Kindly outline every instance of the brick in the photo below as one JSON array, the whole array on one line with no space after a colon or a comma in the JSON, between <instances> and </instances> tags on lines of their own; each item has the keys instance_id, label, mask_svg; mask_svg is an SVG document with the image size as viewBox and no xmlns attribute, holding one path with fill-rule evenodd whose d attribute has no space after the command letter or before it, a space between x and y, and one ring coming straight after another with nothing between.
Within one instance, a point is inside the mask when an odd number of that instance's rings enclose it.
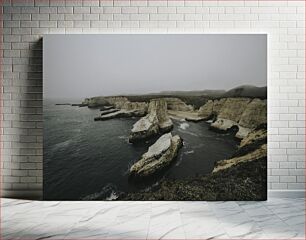
<instances>
[{"instance_id":1,"label":"brick","mask_svg":"<svg viewBox=\"0 0 306 240\"><path fill-rule=\"evenodd\" d=\"M167 6L167 1L157 0L148 0L148 6Z\"/></svg>"},{"instance_id":2,"label":"brick","mask_svg":"<svg viewBox=\"0 0 306 240\"><path fill-rule=\"evenodd\" d=\"M149 20L149 14L131 14L130 16L130 20Z\"/></svg>"},{"instance_id":3,"label":"brick","mask_svg":"<svg viewBox=\"0 0 306 240\"><path fill-rule=\"evenodd\" d=\"M196 8L194 7L177 7L177 13L183 13L187 14L185 13L194 14L196 12Z\"/></svg>"},{"instance_id":4,"label":"brick","mask_svg":"<svg viewBox=\"0 0 306 240\"><path fill-rule=\"evenodd\" d=\"M99 14L83 14L83 20L99 20Z\"/></svg>"},{"instance_id":5,"label":"brick","mask_svg":"<svg viewBox=\"0 0 306 240\"><path fill-rule=\"evenodd\" d=\"M91 7L90 9L90 13L103 13L103 8L101 7Z\"/></svg>"},{"instance_id":6,"label":"brick","mask_svg":"<svg viewBox=\"0 0 306 240\"><path fill-rule=\"evenodd\" d=\"M40 13L45 14L56 14L58 11L57 7L40 7L39 10L40 8Z\"/></svg>"},{"instance_id":7,"label":"brick","mask_svg":"<svg viewBox=\"0 0 306 240\"><path fill-rule=\"evenodd\" d=\"M139 13L157 13L158 10L157 7L139 7L138 9Z\"/></svg>"},{"instance_id":8,"label":"brick","mask_svg":"<svg viewBox=\"0 0 306 240\"><path fill-rule=\"evenodd\" d=\"M296 176L280 176L280 182L283 183L281 182L290 183L295 183L296 181Z\"/></svg>"},{"instance_id":9,"label":"brick","mask_svg":"<svg viewBox=\"0 0 306 240\"><path fill-rule=\"evenodd\" d=\"M65 14L65 20L69 20L67 21L72 20L82 20L83 16L82 14Z\"/></svg>"},{"instance_id":10,"label":"brick","mask_svg":"<svg viewBox=\"0 0 306 240\"><path fill-rule=\"evenodd\" d=\"M121 9L121 13L126 14L131 14L138 13L138 8L136 7L122 7Z\"/></svg>"},{"instance_id":11,"label":"brick","mask_svg":"<svg viewBox=\"0 0 306 240\"><path fill-rule=\"evenodd\" d=\"M74 13L76 13L89 14L91 11L90 7L74 7L73 10Z\"/></svg>"},{"instance_id":12,"label":"brick","mask_svg":"<svg viewBox=\"0 0 306 240\"><path fill-rule=\"evenodd\" d=\"M72 14L73 12L73 7L58 7L57 9L57 13L60 14Z\"/></svg>"},{"instance_id":13,"label":"brick","mask_svg":"<svg viewBox=\"0 0 306 240\"><path fill-rule=\"evenodd\" d=\"M49 20L49 14L31 14L32 18L32 20Z\"/></svg>"},{"instance_id":14,"label":"brick","mask_svg":"<svg viewBox=\"0 0 306 240\"><path fill-rule=\"evenodd\" d=\"M296 189L294 190L303 189L304 191L305 187L305 183L288 183L288 189Z\"/></svg>"},{"instance_id":15,"label":"brick","mask_svg":"<svg viewBox=\"0 0 306 240\"><path fill-rule=\"evenodd\" d=\"M12 20L31 20L31 18L32 14L13 14L12 16Z\"/></svg>"},{"instance_id":16,"label":"brick","mask_svg":"<svg viewBox=\"0 0 306 240\"><path fill-rule=\"evenodd\" d=\"M171 13L176 13L176 8L174 7L158 7L157 9L158 13L164 14L166 13L170 14Z\"/></svg>"},{"instance_id":17,"label":"brick","mask_svg":"<svg viewBox=\"0 0 306 240\"><path fill-rule=\"evenodd\" d=\"M90 26L90 21L74 21L74 27L81 28L89 28Z\"/></svg>"},{"instance_id":18,"label":"brick","mask_svg":"<svg viewBox=\"0 0 306 240\"><path fill-rule=\"evenodd\" d=\"M91 21L91 27L94 28L106 28L107 26L107 21Z\"/></svg>"},{"instance_id":19,"label":"brick","mask_svg":"<svg viewBox=\"0 0 306 240\"><path fill-rule=\"evenodd\" d=\"M65 15L63 14L54 14L50 15L50 21L55 21L64 20L65 19Z\"/></svg>"},{"instance_id":20,"label":"brick","mask_svg":"<svg viewBox=\"0 0 306 240\"><path fill-rule=\"evenodd\" d=\"M40 27L45 28L49 28L58 26L57 25L57 21L40 21L40 23L39 21Z\"/></svg>"},{"instance_id":21,"label":"brick","mask_svg":"<svg viewBox=\"0 0 306 240\"><path fill-rule=\"evenodd\" d=\"M66 1L66 6L82 6L83 4L82 5L83 0L68 0L70 1Z\"/></svg>"},{"instance_id":22,"label":"brick","mask_svg":"<svg viewBox=\"0 0 306 240\"><path fill-rule=\"evenodd\" d=\"M21 9L21 13L39 13L39 8L37 7L22 7Z\"/></svg>"},{"instance_id":23,"label":"brick","mask_svg":"<svg viewBox=\"0 0 306 240\"><path fill-rule=\"evenodd\" d=\"M100 2L99 4L99 0L91 0L89 1L83 1L83 6L99 6Z\"/></svg>"},{"instance_id":24,"label":"brick","mask_svg":"<svg viewBox=\"0 0 306 240\"><path fill-rule=\"evenodd\" d=\"M22 28L35 28L39 27L39 21L21 21L20 23Z\"/></svg>"}]
</instances>

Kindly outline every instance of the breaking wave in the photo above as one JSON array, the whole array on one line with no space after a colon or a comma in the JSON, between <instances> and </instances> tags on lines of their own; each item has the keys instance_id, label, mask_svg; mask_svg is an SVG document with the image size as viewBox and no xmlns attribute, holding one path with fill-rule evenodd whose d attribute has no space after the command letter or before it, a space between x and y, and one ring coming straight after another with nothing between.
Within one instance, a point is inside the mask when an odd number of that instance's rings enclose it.
<instances>
[{"instance_id":1,"label":"breaking wave","mask_svg":"<svg viewBox=\"0 0 306 240\"><path fill-rule=\"evenodd\" d=\"M186 130L190 125L188 123L184 122L180 124L179 127L180 128L184 130Z\"/></svg>"}]
</instances>

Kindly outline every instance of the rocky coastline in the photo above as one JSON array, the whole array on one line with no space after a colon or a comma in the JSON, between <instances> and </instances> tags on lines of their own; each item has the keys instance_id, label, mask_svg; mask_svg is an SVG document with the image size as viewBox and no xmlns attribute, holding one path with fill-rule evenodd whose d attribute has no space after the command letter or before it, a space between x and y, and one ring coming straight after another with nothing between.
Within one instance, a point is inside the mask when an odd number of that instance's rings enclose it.
<instances>
[{"instance_id":1,"label":"rocky coastline","mask_svg":"<svg viewBox=\"0 0 306 240\"><path fill-rule=\"evenodd\" d=\"M116 118L125 118L136 117L137 119L130 132L129 142L133 144L155 137L159 137L157 141L149 147L147 152L130 167L129 172L130 178L134 180L149 178L167 169L175 159L184 142L179 135L172 136L171 132L173 127L172 119L197 122L206 121L210 123L210 129L223 133L234 132L234 137L240 141L238 149L230 158L217 161L211 173L206 175L193 177L188 179L178 180L163 179L149 192L143 191L132 193L125 193L120 195L119 199L124 200L242 200L266 200L267 128L267 100L262 95L249 96L249 91L241 91L237 89L217 97L206 98L205 103L196 108L177 97L167 96L147 99L145 101L130 101L129 96L97 97L85 99L79 106L86 106L90 108L100 108L100 116L96 117L94 121L104 121ZM238 91L241 95L235 96ZM134 97L138 100L142 98Z\"/></svg>"},{"instance_id":2,"label":"rocky coastline","mask_svg":"<svg viewBox=\"0 0 306 240\"><path fill-rule=\"evenodd\" d=\"M231 201L238 200L267 200L267 181L266 177L267 165L267 132L265 126L262 125L257 129L249 133L247 137L241 142L237 150L230 159L221 160L216 162L212 173L200 176L196 176L181 180L175 179L162 179L157 185L150 189L132 193L123 193L119 196L119 200L137 200L142 201L146 200L151 201L159 200L175 201L179 200L184 201L205 200L210 201L227 200Z\"/></svg>"}]
</instances>

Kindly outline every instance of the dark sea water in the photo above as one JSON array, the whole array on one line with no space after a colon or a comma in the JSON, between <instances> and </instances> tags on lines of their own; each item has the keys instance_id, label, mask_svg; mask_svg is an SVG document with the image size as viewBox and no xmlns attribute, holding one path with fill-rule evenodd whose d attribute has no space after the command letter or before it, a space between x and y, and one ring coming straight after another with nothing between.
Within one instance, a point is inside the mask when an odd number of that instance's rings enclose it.
<instances>
[{"instance_id":1,"label":"dark sea water","mask_svg":"<svg viewBox=\"0 0 306 240\"><path fill-rule=\"evenodd\" d=\"M114 199L119 192L127 192L150 187L153 183L141 185L128 181L128 169L135 161L139 160L141 156L156 139L135 145L128 143L128 137L133 124L138 120L137 118L123 119L116 119L105 121L94 121L94 117L99 116L99 109L90 109L86 107L56 106L54 102L45 101L44 108L44 198L52 200L75 200ZM175 163L164 173L163 177L168 178L181 179L199 174L211 173L216 160L224 159L232 155L237 147L237 143L231 134L221 134L208 130L209 125L205 122L196 123L183 121L174 121L173 134L178 134L184 139L184 145L179 154Z\"/></svg>"}]
</instances>

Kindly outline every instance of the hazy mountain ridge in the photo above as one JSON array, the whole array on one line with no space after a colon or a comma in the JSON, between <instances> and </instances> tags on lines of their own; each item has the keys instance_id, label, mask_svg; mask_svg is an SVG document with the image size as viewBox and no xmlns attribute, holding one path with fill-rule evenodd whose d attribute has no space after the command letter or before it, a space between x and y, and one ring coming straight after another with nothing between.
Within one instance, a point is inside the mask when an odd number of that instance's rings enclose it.
<instances>
[{"instance_id":1,"label":"hazy mountain ridge","mask_svg":"<svg viewBox=\"0 0 306 240\"><path fill-rule=\"evenodd\" d=\"M156 95L169 96L204 96L216 98L227 97L250 97L254 98L256 97L264 99L267 98L267 88L266 86L262 87L259 87L251 85L242 85L231 89L227 91L225 90L212 90L206 89L208 90L182 91L162 91L158 93L151 93L146 95L152 96Z\"/></svg>"},{"instance_id":2,"label":"hazy mountain ridge","mask_svg":"<svg viewBox=\"0 0 306 240\"><path fill-rule=\"evenodd\" d=\"M267 97L267 87L258 87L250 85L243 85L232 89L223 94L223 97L251 97L255 98L255 97L263 99L266 99Z\"/></svg>"}]
</instances>

